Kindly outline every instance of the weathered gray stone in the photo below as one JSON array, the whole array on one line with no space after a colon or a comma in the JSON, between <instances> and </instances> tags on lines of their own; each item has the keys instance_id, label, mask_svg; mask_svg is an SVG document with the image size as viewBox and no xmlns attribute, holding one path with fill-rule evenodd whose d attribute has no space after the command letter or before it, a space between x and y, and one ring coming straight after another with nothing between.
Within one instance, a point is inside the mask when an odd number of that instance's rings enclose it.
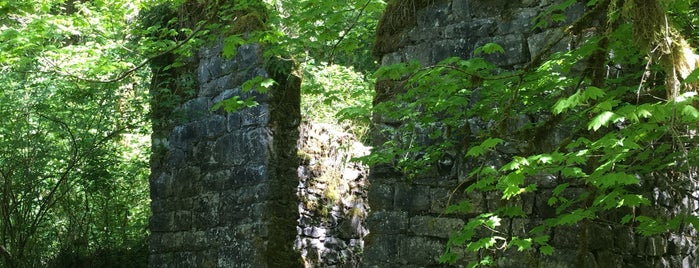
<instances>
[{"instance_id":1,"label":"weathered gray stone","mask_svg":"<svg viewBox=\"0 0 699 268\"><path fill-rule=\"evenodd\" d=\"M203 130L199 131L207 138L214 138L219 136L223 134L226 130L226 121L224 116L218 115L211 115L204 120L201 124L200 128Z\"/></svg>"},{"instance_id":2,"label":"weathered gray stone","mask_svg":"<svg viewBox=\"0 0 699 268\"><path fill-rule=\"evenodd\" d=\"M456 0L452 1L452 12L455 21L468 21L472 17L470 5L470 0Z\"/></svg>"},{"instance_id":3,"label":"weathered gray stone","mask_svg":"<svg viewBox=\"0 0 699 268\"><path fill-rule=\"evenodd\" d=\"M202 195L198 196L194 201L194 205L192 213L192 224L195 229L199 230L203 230L219 225L219 211L220 207L219 194L217 193L209 193Z\"/></svg>"},{"instance_id":4,"label":"weathered gray stone","mask_svg":"<svg viewBox=\"0 0 699 268\"><path fill-rule=\"evenodd\" d=\"M471 42L467 39L461 39L438 41L433 44L432 52L430 56L429 63L436 63L450 57L461 57L466 58L470 56L474 48Z\"/></svg>"},{"instance_id":5,"label":"weathered gray stone","mask_svg":"<svg viewBox=\"0 0 699 268\"><path fill-rule=\"evenodd\" d=\"M511 35L497 36L490 38L485 38L480 41L476 42L475 47L479 47L489 43L494 43L500 45L503 49L505 53L497 53L481 55L480 56L493 63L500 66L513 66L519 64L524 64L530 60L529 52L525 46L526 41L523 35L519 34L509 34Z\"/></svg>"},{"instance_id":6,"label":"weathered gray stone","mask_svg":"<svg viewBox=\"0 0 699 268\"><path fill-rule=\"evenodd\" d=\"M620 252L633 252L636 246L636 241L631 228L625 227L619 227L614 230L614 244L615 248L619 249Z\"/></svg>"},{"instance_id":7,"label":"weathered gray stone","mask_svg":"<svg viewBox=\"0 0 699 268\"><path fill-rule=\"evenodd\" d=\"M644 253L650 256L658 257L659 256L663 256L667 251L667 240L663 237L655 236L650 237L644 237L640 239L637 239L639 248L639 252Z\"/></svg>"},{"instance_id":8,"label":"weathered gray stone","mask_svg":"<svg viewBox=\"0 0 699 268\"><path fill-rule=\"evenodd\" d=\"M370 201L376 209L369 216L368 225L371 232L366 251L380 260L366 259L366 267L427 267L424 260L403 258L413 242L446 237L446 233L430 227L447 225L445 223L429 225L443 220L446 203L454 190L453 204L466 199L475 208L470 213L481 213L506 205L521 207L527 218L504 218L497 229L507 236L530 237L528 230L543 224L543 220L589 205L584 199L560 212L549 205L553 189L567 179L556 173L550 174L543 173L525 179L525 185L532 183L537 185L538 190L509 200L503 200L501 194L491 193L463 194L463 188L479 180L470 174L474 169L486 166L498 167L510 161L513 156L525 154L531 151L554 151L569 137L574 126L552 126L546 133L538 133L536 141L528 142L529 138L523 138L524 142L508 142L476 160L458 159L452 168L461 189L453 190L457 185L440 182L440 176L420 174L409 180L402 180L390 166L378 166L371 175L372 185L369 189ZM580 17L585 11L585 3L574 3L567 9L554 12L565 16L565 22L549 22L534 30L535 18L560 1L505 1L451 0L417 11L418 25L411 29L405 29L400 43L405 45L383 55L381 64L385 65L416 60L427 66L452 56L470 58L475 48L491 42L501 45L506 52L479 56L501 67L518 68L547 54L569 50L574 37L565 36L564 26ZM603 221L581 222L572 226L557 226L544 231L551 237L549 243L557 249L552 256L545 256L535 252L526 254L515 252L511 248L497 257L498 267L665 267L669 265L691 267L696 261L673 256L686 256L697 249L678 237L669 238L658 237L644 238L635 236L633 229L604 223L604 219L615 223L628 213L639 215L658 216L677 215L699 206L697 198L677 197L669 188L668 182L674 179L657 174L658 178L645 179L639 187L647 189L659 188L651 198L657 207L605 212ZM377 131L372 133L376 146L392 140L398 143L407 143L402 134L395 131L404 122L385 118L380 115L373 118ZM512 133L552 119L548 114L517 115L505 124L507 132ZM475 138L482 134L483 130L492 128L498 123L471 117L466 126ZM582 183L570 182L571 186L560 195L567 200L579 200L590 188ZM389 237L398 237L399 259L379 253L397 245L383 241ZM433 143L418 129L409 142L424 145ZM490 235L490 230L478 230L476 236ZM479 88L472 95L472 103L479 99ZM692 192L698 190L695 185L683 191ZM584 67L574 66L572 71L582 71ZM424 210L425 200L429 200L429 208ZM459 137L467 141L474 137ZM427 247L413 250L428 251ZM405 225L405 218L409 219L407 229ZM592 25L600 24L593 19ZM543 20L551 19L542 15Z\"/></svg>"},{"instance_id":9,"label":"weathered gray stone","mask_svg":"<svg viewBox=\"0 0 699 268\"><path fill-rule=\"evenodd\" d=\"M357 141L351 134L341 131L332 125L315 123L303 123L300 128L300 143L299 154L303 154L303 160L297 170L299 181L296 194L300 197L296 244L295 248L303 257L305 267L355 267L361 265L363 242L363 238L368 232L364 224L368 209L366 192L367 178L366 168L362 164L349 162L345 160L369 154L369 149Z\"/></svg>"},{"instance_id":10,"label":"weathered gray stone","mask_svg":"<svg viewBox=\"0 0 699 268\"><path fill-rule=\"evenodd\" d=\"M467 1L471 6L472 15L475 17L499 17L503 12L507 10L507 5L513 1L509 0L491 0L489 1Z\"/></svg>"},{"instance_id":11,"label":"weathered gray stone","mask_svg":"<svg viewBox=\"0 0 699 268\"><path fill-rule=\"evenodd\" d=\"M614 236L612 226L593 223L589 223L587 226L587 233L589 242L588 249L595 251L606 251L610 250L610 245L614 245Z\"/></svg>"},{"instance_id":12,"label":"weathered gray stone","mask_svg":"<svg viewBox=\"0 0 699 268\"><path fill-rule=\"evenodd\" d=\"M377 182L370 185L368 193L371 206L374 211L393 210L393 205L394 189L392 184L384 184Z\"/></svg>"},{"instance_id":13,"label":"weathered gray stone","mask_svg":"<svg viewBox=\"0 0 699 268\"><path fill-rule=\"evenodd\" d=\"M175 148L189 150L193 145L193 143L198 136L197 129L194 124L186 124L184 125L175 127L169 139L169 145Z\"/></svg>"},{"instance_id":14,"label":"weathered gray stone","mask_svg":"<svg viewBox=\"0 0 699 268\"><path fill-rule=\"evenodd\" d=\"M527 43L531 58L530 60L533 60L541 55L547 47L552 46L552 51L564 51L567 49L569 38L561 39L564 35L563 29L557 28L552 28L542 32L538 33L532 35L527 38Z\"/></svg>"},{"instance_id":15,"label":"weathered gray stone","mask_svg":"<svg viewBox=\"0 0 699 268\"><path fill-rule=\"evenodd\" d=\"M230 245L225 247L221 247L218 252L218 267L226 267L247 268L264 267L264 263L256 253L255 250L256 247L247 241L241 241L239 240L234 242Z\"/></svg>"},{"instance_id":16,"label":"weathered gray stone","mask_svg":"<svg viewBox=\"0 0 699 268\"><path fill-rule=\"evenodd\" d=\"M434 5L427 9L424 9L417 11L417 28L437 28L446 26L448 22L447 21L450 12L448 3L443 3Z\"/></svg>"},{"instance_id":17,"label":"weathered gray stone","mask_svg":"<svg viewBox=\"0 0 699 268\"><path fill-rule=\"evenodd\" d=\"M598 265L598 267L624 267L624 263L623 258L620 254L615 254L607 250L603 250L598 253L597 254L596 261Z\"/></svg>"},{"instance_id":18,"label":"weathered gray stone","mask_svg":"<svg viewBox=\"0 0 699 268\"><path fill-rule=\"evenodd\" d=\"M434 63L431 62L432 58L433 47L429 44L422 43L416 46L409 46L405 48L405 53L401 55L408 62L413 61L417 61L425 65Z\"/></svg>"},{"instance_id":19,"label":"weathered gray stone","mask_svg":"<svg viewBox=\"0 0 699 268\"><path fill-rule=\"evenodd\" d=\"M409 230L413 233L417 235L434 237L441 238L448 238L455 232L461 229L465 223L462 219L443 218L439 217L423 216L417 216L410 218L410 225Z\"/></svg>"},{"instance_id":20,"label":"weathered gray stone","mask_svg":"<svg viewBox=\"0 0 699 268\"><path fill-rule=\"evenodd\" d=\"M204 118L209 115L208 110L211 104L209 99L204 97L197 97L199 98L192 99L186 102L179 108L175 109L174 113L178 115L179 122L184 123L196 121ZM198 133L193 136L198 137Z\"/></svg>"},{"instance_id":21,"label":"weathered gray stone","mask_svg":"<svg viewBox=\"0 0 699 268\"><path fill-rule=\"evenodd\" d=\"M534 24L534 19L539 13L539 8L519 8L508 12L512 13L509 18L498 23L498 34L502 35L527 33L527 32L531 31Z\"/></svg>"},{"instance_id":22,"label":"weathered gray stone","mask_svg":"<svg viewBox=\"0 0 699 268\"><path fill-rule=\"evenodd\" d=\"M188 167L175 171L172 182L173 186L175 192L180 194L181 197L188 197L193 195L198 194L196 184L198 184L200 180L200 169L197 167Z\"/></svg>"},{"instance_id":23,"label":"weathered gray stone","mask_svg":"<svg viewBox=\"0 0 699 268\"><path fill-rule=\"evenodd\" d=\"M382 59L381 64L385 66L396 64L403 62L404 60L401 54L395 53L385 55Z\"/></svg>"},{"instance_id":24,"label":"weathered gray stone","mask_svg":"<svg viewBox=\"0 0 699 268\"><path fill-rule=\"evenodd\" d=\"M399 212L376 212L371 214L367 220L367 225L370 232L378 234L397 234L407 229L408 225L408 216L407 212Z\"/></svg>"},{"instance_id":25,"label":"weathered gray stone","mask_svg":"<svg viewBox=\"0 0 699 268\"><path fill-rule=\"evenodd\" d=\"M154 232L169 231L174 231L174 212L167 212L165 213L160 213L152 215L149 220L149 229Z\"/></svg>"},{"instance_id":26,"label":"weathered gray stone","mask_svg":"<svg viewBox=\"0 0 699 268\"><path fill-rule=\"evenodd\" d=\"M430 192L429 187L425 186L420 186L410 185L406 183L397 183L395 186L395 191L394 208L403 211L419 212L426 211L430 210Z\"/></svg>"},{"instance_id":27,"label":"weathered gray stone","mask_svg":"<svg viewBox=\"0 0 699 268\"><path fill-rule=\"evenodd\" d=\"M405 238L394 234L382 235L376 233L370 224L370 229L373 232L366 238L373 247L367 247L364 252L365 257L364 260L367 267L402 267L402 265L396 262L398 258L399 241Z\"/></svg>"},{"instance_id":28,"label":"weathered gray stone","mask_svg":"<svg viewBox=\"0 0 699 268\"><path fill-rule=\"evenodd\" d=\"M578 267L593 268L597 268L598 266L596 262L593 254L589 252L579 252L576 250L569 250L564 249L560 250L555 250L552 255L545 255L541 257L540 264L541 267L560 268Z\"/></svg>"},{"instance_id":29,"label":"weathered gray stone","mask_svg":"<svg viewBox=\"0 0 699 268\"><path fill-rule=\"evenodd\" d=\"M437 265L439 257L444 251L444 246L443 241L425 237L406 237L400 240L398 251L399 263L406 264L411 264L420 267L435 265Z\"/></svg>"},{"instance_id":30,"label":"weathered gray stone","mask_svg":"<svg viewBox=\"0 0 699 268\"><path fill-rule=\"evenodd\" d=\"M164 268L169 267L167 263L172 263L172 253L169 253L165 254L153 254L149 255L148 264L149 262L149 267L154 268Z\"/></svg>"},{"instance_id":31,"label":"weathered gray stone","mask_svg":"<svg viewBox=\"0 0 699 268\"><path fill-rule=\"evenodd\" d=\"M180 81L179 86L188 86L196 96L181 95L190 98L177 107L159 107L156 101L154 109L160 109L163 118L158 118L158 122L169 122L173 125L159 124L160 130L153 134L154 145L151 182L152 216L149 223L153 238L149 242L151 249L150 267L286 267L291 263L297 264L300 258L292 249L294 222L295 196L293 190L296 185L295 171L298 161L294 152L299 132L287 128L288 122L299 121L298 99L285 97L299 93L300 81L290 74L292 70L268 72L264 70L260 48L257 44L242 45L233 59L221 58L222 43L218 42L211 47L202 49L191 61L192 66L160 72L164 76ZM245 99L253 96L260 105L229 114L209 110L213 104L235 96ZM244 82L259 75L275 79L279 83L266 94L255 92L242 92L241 87ZM156 76L155 81L164 79Z\"/></svg>"},{"instance_id":32,"label":"weathered gray stone","mask_svg":"<svg viewBox=\"0 0 699 268\"><path fill-rule=\"evenodd\" d=\"M152 176L150 183L150 191L151 195L155 195L163 197L171 197L174 193L172 189L173 188L172 181L172 175L165 173L161 173L156 176Z\"/></svg>"}]
</instances>

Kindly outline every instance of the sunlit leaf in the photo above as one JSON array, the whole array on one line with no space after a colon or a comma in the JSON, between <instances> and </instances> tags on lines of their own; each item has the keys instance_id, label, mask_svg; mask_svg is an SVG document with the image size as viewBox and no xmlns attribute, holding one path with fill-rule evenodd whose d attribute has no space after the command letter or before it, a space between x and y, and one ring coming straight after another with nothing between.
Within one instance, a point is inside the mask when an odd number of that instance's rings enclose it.
<instances>
[{"instance_id":1,"label":"sunlit leaf","mask_svg":"<svg viewBox=\"0 0 699 268\"><path fill-rule=\"evenodd\" d=\"M495 43L487 43L482 46L475 49L474 51L474 55L478 55L482 53L488 54L501 53L505 53L505 50L499 45Z\"/></svg>"},{"instance_id":2,"label":"sunlit leaf","mask_svg":"<svg viewBox=\"0 0 699 268\"><path fill-rule=\"evenodd\" d=\"M588 129L593 129L591 130L597 131L600 127L608 125L613 120L615 115L613 112L609 111L605 111L594 117L588 125Z\"/></svg>"}]
</instances>

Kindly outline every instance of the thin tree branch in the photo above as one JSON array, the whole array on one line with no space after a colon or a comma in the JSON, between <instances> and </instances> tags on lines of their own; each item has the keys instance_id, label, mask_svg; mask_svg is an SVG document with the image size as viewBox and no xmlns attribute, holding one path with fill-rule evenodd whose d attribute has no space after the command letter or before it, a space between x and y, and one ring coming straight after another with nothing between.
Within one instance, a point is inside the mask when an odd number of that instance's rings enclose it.
<instances>
[{"instance_id":1,"label":"thin tree branch","mask_svg":"<svg viewBox=\"0 0 699 268\"><path fill-rule=\"evenodd\" d=\"M152 56L141 62L141 63L130 69L122 72L121 74L114 78L107 80L91 79L68 73L57 72L61 75L66 76L82 81L92 83L114 83L119 81L127 77L131 74L142 68L147 64L153 60L157 58L165 55L172 52L177 49L181 47L192 39L202 30L202 26L198 26L189 36L179 43L172 47L154 56ZM59 67L54 65L57 69Z\"/></svg>"},{"instance_id":2,"label":"thin tree branch","mask_svg":"<svg viewBox=\"0 0 699 268\"><path fill-rule=\"evenodd\" d=\"M12 254L2 245L0 245L0 251L7 261L8 262L12 262Z\"/></svg>"},{"instance_id":3,"label":"thin tree branch","mask_svg":"<svg viewBox=\"0 0 699 268\"><path fill-rule=\"evenodd\" d=\"M359 13L352 22L352 23L343 33L333 45L331 48L330 62L333 62L337 49L339 45L354 28L358 24L359 20L368 6L371 2L373 0L369 0L360 8Z\"/></svg>"}]
</instances>

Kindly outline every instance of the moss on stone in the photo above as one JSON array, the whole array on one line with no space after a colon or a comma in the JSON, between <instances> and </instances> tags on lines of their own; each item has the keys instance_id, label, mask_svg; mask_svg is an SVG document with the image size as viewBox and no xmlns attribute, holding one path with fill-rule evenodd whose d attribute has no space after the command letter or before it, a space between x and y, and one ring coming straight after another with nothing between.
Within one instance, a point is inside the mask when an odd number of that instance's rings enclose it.
<instances>
[{"instance_id":1,"label":"moss on stone","mask_svg":"<svg viewBox=\"0 0 699 268\"><path fill-rule=\"evenodd\" d=\"M300 160L297 153L296 144L299 137L298 125L301 119L300 110L300 89L301 81L298 75L298 67L296 63L279 57L271 57L264 62L265 69L271 78L278 82L270 92L271 96L270 105L271 110L269 128L274 135L272 148L274 148L270 165L270 202L267 213L269 218L268 233L268 242L267 247L263 253L269 267L301 267L302 261L300 254L293 249L293 243L296 238L297 212L298 200L295 193L298 182L297 168Z\"/></svg>"},{"instance_id":2,"label":"moss on stone","mask_svg":"<svg viewBox=\"0 0 699 268\"><path fill-rule=\"evenodd\" d=\"M230 31L231 34L242 34L251 32L256 31L263 30L266 28L264 20L264 16L260 14L260 12L255 11L250 13L243 15L237 18L234 22L232 27Z\"/></svg>"},{"instance_id":3,"label":"moss on stone","mask_svg":"<svg viewBox=\"0 0 699 268\"><path fill-rule=\"evenodd\" d=\"M406 29L410 29L417 25L417 11L438 2L442 2L444 0L390 0L387 5L383 15L378 24L376 32L376 41L373 50L373 55L378 58L386 54L397 50L400 46L402 36L402 32Z\"/></svg>"}]
</instances>

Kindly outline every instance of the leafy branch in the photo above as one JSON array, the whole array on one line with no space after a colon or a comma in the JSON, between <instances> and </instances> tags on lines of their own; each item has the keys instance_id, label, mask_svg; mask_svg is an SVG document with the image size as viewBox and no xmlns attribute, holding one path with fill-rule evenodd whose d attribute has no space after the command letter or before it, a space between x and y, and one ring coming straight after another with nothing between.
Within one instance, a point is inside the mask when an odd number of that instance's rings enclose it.
<instances>
[{"instance_id":1,"label":"leafy branch","mask_svg":"<svg viewBox=\"0 0 699 268\"><path fill-rule=\"evenodd\" d=\"M154 60L158 58L166 55L180 48L186 44L196 36L203 28L201 24L196 28L183 40L170 48L155 55L147 58L137 65L127 70L123 71L118 75L111 79L105 80L93 79L82 77L77 75L59 71L57 73L60 75L65 76L81 81L91 83L101 83L106 84L118 82L126 78L135 72L144 67L149 63ZM53 63L53 67L60 70L60 67Z\"/></svg>"}]
</instances>

